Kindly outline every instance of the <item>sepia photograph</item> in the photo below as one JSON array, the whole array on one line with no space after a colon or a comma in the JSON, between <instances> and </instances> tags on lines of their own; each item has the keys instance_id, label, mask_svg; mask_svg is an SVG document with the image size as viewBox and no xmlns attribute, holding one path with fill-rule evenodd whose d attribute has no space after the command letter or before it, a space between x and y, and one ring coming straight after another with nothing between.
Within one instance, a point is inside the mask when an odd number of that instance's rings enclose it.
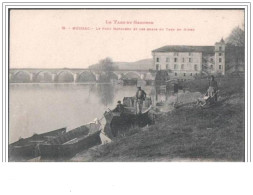
<instances>
[{"instance_id":1,"label":"sepia photograph","mask_svg":"<svg viewBox=\"0 0 253 195\"><path fill-rule=\"evenodd\" d=\"M30 9L15 8L9 10L8 92L9 97L8 124L8 162L245 162L245 127L245 77L246 73L245 58L245 9L238 8L186 9L175 8L151 9L127 8L123 9L115 8L106 9L86 8Z\"/></svg>"}]
</instances>

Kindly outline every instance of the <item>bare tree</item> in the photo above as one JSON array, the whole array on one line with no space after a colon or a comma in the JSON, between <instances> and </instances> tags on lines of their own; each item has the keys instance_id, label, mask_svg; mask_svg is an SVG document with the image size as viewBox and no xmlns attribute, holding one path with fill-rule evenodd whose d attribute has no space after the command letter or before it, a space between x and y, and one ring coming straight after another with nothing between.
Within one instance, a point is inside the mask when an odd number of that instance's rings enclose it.
<instances>
[{"instance_id":1,"label":"bare tree","mask_svg":"<svg viewBox=\"0 0 253 195\"><path fill-rule=\"evenodd\" d=\"M244 69L245 65L245 55L244 51L245 47L245 33L243 29L242 30L239 26L235 28L234 28L226 40L226 56L225 54L226 70L228 71L234 69L235 71L235 72L242 68Z\"/></svg>"},{"instance_id":2,"label":"bare tree","mask_svg":"<svg viewBox=\"0 0 253 195\"><path fill-rule=\"evenodd\" d=\"M242 30L239 26L235 28L234 28L230 34L227 38L226 40L226 44L235 46L244 47L245 43L245 34L244 30Z\"/></svg>"}]
</instances>

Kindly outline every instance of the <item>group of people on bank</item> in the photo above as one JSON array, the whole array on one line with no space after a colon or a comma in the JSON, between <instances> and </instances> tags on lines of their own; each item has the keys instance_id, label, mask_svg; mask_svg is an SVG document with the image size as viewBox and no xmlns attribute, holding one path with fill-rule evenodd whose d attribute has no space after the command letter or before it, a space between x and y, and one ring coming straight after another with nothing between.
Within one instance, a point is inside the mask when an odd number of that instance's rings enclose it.
<instances>
[{"instance_id":1,"label":"group of people on bank","mask_svg":"<svg viewBox=\"0 0 253 195\"><path fill-rule=\"evenodd\" d=\"M136 100L136 113L138 114L142 114L142 112L143 104L145 100L147 95L145 91L139 87L137 87L137 91L135 96ZM211 76L211 79L209 81L208 87L206 95L207 96L210 98L213 98L215 102L217 102L218 92L218 84L214 77L215 76ZM120 113L124 112L125 108L121 101L118 101L117 104L116 108L111 111L116 112L120 112Z\"/></svg>"}]
</instances>

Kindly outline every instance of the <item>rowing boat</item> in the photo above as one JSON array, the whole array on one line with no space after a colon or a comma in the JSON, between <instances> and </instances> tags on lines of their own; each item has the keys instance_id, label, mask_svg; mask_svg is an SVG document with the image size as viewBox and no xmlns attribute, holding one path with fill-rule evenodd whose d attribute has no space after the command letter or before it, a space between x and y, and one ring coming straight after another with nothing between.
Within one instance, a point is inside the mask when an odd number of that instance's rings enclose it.
<instances>
[{"instance_id":1,"label":"rowing boat","mask_svg":"<svg viewBox=\"0 0 253 195\"><path fill-rule=\"evenodd\" d=\"M83 125L68 132L61 136L42 144L40 144L39 148L42 160L43 159L50 159L57 160L68 159L72 157L76 154L81 151L97 145L101 144L100 134L100 130L90 133L90 130L87 125Z\"/></svg>"},{"instance_id":2,"label":"rowing boat","mask_svg":"<svg viewBox=\"0 0 253 195\"><path fill-rule=\"evenodd\" d=\"M40 134L34 134L33 136L26 138L22 138L15 142L9 145L9 160L12 161L21 161L30 159L35 158L39 156L38 145L46 141L48 141L57 137L64 134L66 132L66 128L62 128L60 129L59 129L44 133Z\"/></svg>"}]
</instances>

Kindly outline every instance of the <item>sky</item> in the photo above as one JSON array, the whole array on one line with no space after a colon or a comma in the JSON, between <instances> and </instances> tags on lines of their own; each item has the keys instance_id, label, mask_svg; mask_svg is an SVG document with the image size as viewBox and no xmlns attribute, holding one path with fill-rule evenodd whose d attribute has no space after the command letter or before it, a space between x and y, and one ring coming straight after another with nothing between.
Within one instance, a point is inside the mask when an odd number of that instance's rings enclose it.
<instances>
[{"instance_id":1,"label":"sky","mask_svg":"<svg viewBox=\"0 0 253 195\"><path fill-rule=\"evenodd\" d=\"M233 28L238 26L243 28L244 20L244 10L195 10L149 9L103 9L99 10L89 9L80 9L78 10L11 10L10 17L10 68L86 68L104 58L109 57L114 61L128 62L132 62L148 58L152 58L151 51L157 48L167 45L213 45L223 37L224 39L229 35ZM131 30L123 30L126 28Z\"/></svg>"}]
</instances>

